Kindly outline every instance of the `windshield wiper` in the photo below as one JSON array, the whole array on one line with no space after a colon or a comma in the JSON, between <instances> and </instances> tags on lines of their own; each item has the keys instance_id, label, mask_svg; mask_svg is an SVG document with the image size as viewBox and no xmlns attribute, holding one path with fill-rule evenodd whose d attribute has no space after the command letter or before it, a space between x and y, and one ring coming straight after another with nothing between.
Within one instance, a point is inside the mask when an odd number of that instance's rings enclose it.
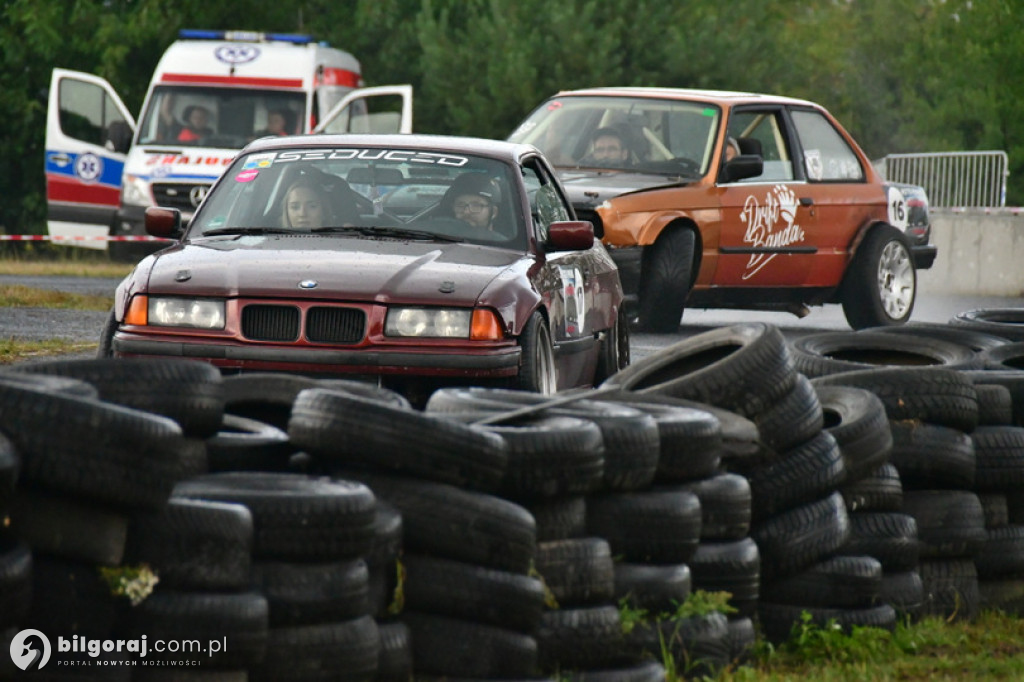
<instances>
[{"instance_id":1,"label":"windshield wiper","mask_svg":"<svg viewBox=\"0 0 1024 682\"><path fill-rule=\"evenodd\" d=\"M276 234L293 234L297 231L288 228L274 227L229 227L227 228L220 228L206 231L197 236L238 235L253 235Z\"/></svg>"},{"instance_id":2,"label":"windshield wiper","mask_svg":"<svg viewBox=\"0 0 1024 682\"><path fill-rule=\"evenodd\" d=\"M405 228L374 226L347 226L345 227L330 227L314 228L311 232L318 233L354 232L367 236L383 236L401 239L412 239L434 241L457 242L464 241L460 238L447 235L441 235L429 231Z\"/></svg>"}]
</instances>

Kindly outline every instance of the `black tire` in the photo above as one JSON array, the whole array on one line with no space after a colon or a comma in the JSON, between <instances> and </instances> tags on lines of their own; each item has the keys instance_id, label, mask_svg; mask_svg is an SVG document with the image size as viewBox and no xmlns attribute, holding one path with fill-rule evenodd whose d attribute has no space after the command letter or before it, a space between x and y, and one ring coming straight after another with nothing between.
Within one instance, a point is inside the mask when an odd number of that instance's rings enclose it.
<instances>
[{"instance_id":1,"label":"black tire","mask_svg":"<svg viewBox=\"0 0 1024 682\"><path fill-rule=\"evenodd\" d=\"M911 420L893 421L890 425L893 438L893 446L889 461L898 469L904 489L918 489L943 488L973 490L975 483L976 461L975 448L972 438L960 430Z\"/></svg>"},{"instance_id":2,"label":"black tire","mask_svg":"<svg viewBox=\"0 0 1024 682\"><path fill-rule=\"evenodd\" d=\"M816 377L843 372L881 367L944 367L950 369L980 369L983 363L977 352L968 347L941 340L911 336L903 336L869 331L841 332L821 332L804 335L791 342L794 365L798 371L812 377Z\"/></svg>"},{"instance_id":3,"label":"black tire","mask_svg":"<svg viewBox=\"0 0 1024 682\"><path fill-rule=\"evenodd\" d=\"M268 632L265 657L262 663L250 667L249 678L253 682L276 682L288 680L298 682L370 682L376 679L381 643L380 634L377 624L372 618L364 617L352 620L313 625L273 628Z\"/></svg>"},{"instance_id":4,"label":"black tire","mask_svg":"<svg viewBox=\"0 0 1024 682\"><path fill-rule=\"evenodd\" d=\"M984 525L984 513L977 495L972 492L960 490L904 490L903 512L913 517L917 524L921 559L943 559L972 558L980 551L987 537Z\"/></svg>"},{"instance_id":5,"label":"black tire","mask_svg":"<svg viewBox=\"0 0 1024 682\"><path fill-rule=\"evenodd\" d=\"M753 527L750 535L757 544L760 551L763 581L778 580L795 574L837 553L850 539L850 521L841 495L836 492L825 498L779 514Z\"/></svg>"},{"instance_id":6,"label":"black tire","mask_svg":"<svg viewBox=\"0 0 1024 682\"><path fill-rule=\"evenodd\" d=\"M654 333L672 333L678 330L692 283L694 262L696 257L696 236L693 229L666 229L653 244L643 248L641 260L641 276L638 294L639 300L639 317L641 328Z\"/></svg>"},{"instance_id":7,"label":"black tire","mask_svg":"<svg viewBox=\"0 0 1024 682\"><path fill-rule=\"evenodd\" d=\"M32 555L31 597L33 602L30 611L17 625L23 628L33 628L45 633L51 638L62 636L68 639L75 634L90 638L105 639L110 637L129 604L125 597L115 597L94 563L60 559L40 553Z\"/></svg>"},{"instance_id":8,"label":"black tire","mask_svg":"<svg viewBox=\"0 0 1024 682\"><path fill-rule=\"evenodd\" d=\"M23 542L0 538L0 631L22 624L31 607L33 586L32 581L32 553L30 547Z\"/></svg>"},{"instance_id":9,"label":"black tire","mask_svg":"<svg viewBox=\"0 0 1024 682\"><path fill-rule=\"evenodd\" d=\"M728 620L729 633L728 638L732 663L737 666L749 665L753 660L755 647L757 643L757 634L753 618L737 618L733 617Z\"/></svg>"},{"instance_id":10,"label":"black tire","mask_svg":"<svg viewBox=\"0 0 1024 682\"><path fill-rule=\"evenodd\" d=\"M970 435L976 460L976 470L975 483L978 491L1002 491L1017 490L1024 486L1024 428L1011 426L981 426L974 430Z\"/></svg>"},{"instance_id":11,"label":"black tire","mask_svg":"<svg viewBox=\"0 0 1024 682\"><path fill-rule=\"evenodd\" d=\"M999 610L1007 614L1019 617L1024 615L1024 579L1014 577L1005 579L990 579L979 582L980 607L991 610Z\"/></svg>"},{"instance_id":12,"label":"black tire","mask_svg":"<svg viewBox=\"0 0 1024 682\"><path fill-rule=\"evenodd\" d=\"M715 679L731 660L732 651L727 618L721 612L712 612L707 614L684 617L675 617L651 623L638 623L625 637L625 646L646 658L661 660L668 656L681 679Z\"/></svg>"},{"instance_id":13,"label":"black tire","mask_svg":"<svg viewBox=\"0 0 1024 682\"><path fill-rule=\"evenodd\" d=\"M214 434L221 425L224 411L224 399L221 373L216 367L199 360L163 358L138 358L124 359L111 358L107 359L65 360L52 360L25 366L25 370L34 373L70 377L86 381L96 387L102 400L171 418L180 425L185 435L203 438Z\"/></svg>"},{"instance_id":14,"label":"black tire","mask_svg":"<svg viewBox=\"0 0 1024 682\"><path fill-rule=\"evenodd\" d=\"M837 556L820 562L797 574L765 585L764 594L774 604L778 604L819 608L867 608L879 602L883 573L883 566L876 558L869 556Z\"/></svg>"},{"instance_id":15,"label":"black tire","mask_svg":"<svg viewBox=\"0 0 1024 682\"><path fill-rule=\"evenodd\" d=\"M851 528L850 539L840 552L847 556L869 556L878 560L886 572L896 572L913 570L919 564L919 550L917 524L915 518L907 514L892 512L856 512L850 514Z\"/></svg>"},{"instance_id":16,"label":"black tire","mask_svg":"<svg viewBox=\"0 0 1024 682\"><path fill-rule=\"evenodd\" d=\"M746 477L731 473L721 472L699 481L674 485L673 488L694 493L700 501L702 521L701 526L701 541L723 541L740 540L748 535L752 516L752 494L749 481Z\"/></svg>"},{"instance_id":17,"label":"black tire","mask_svg":"<svg viewBox=\"0 0 1024 682\"><path fill-rule=\"evenodd\" d=\"M111 309L100 332L96 357L99 358L113 358L113 352L112 345L114 334L119 326L119 322L116 318L115 311Z\"/></svg>"},{"instance_id":18,"label":"black tire","mask_svg":"<svg viewBox=\"0 0 1024 682\"><path fill-rule=\"evenodd\" d=\"M759 618L764 636L770 643L779 644L789 639L794 626L803 623L803 615L805 611L810 617L810 623L822 628L832 621L849 635L854 627L873 627L892 631L895 627L897 619L895 610L890 604L885 604L863 608L820 608L778 604L763 601L759 607Z\"/></svg>"},{"instance_id":19,"label":"black tire","mask_svg":"<svg viewBox=\"0 0 1024 682\"><path fill-rule=\"evenodd\" d=\"M404 580L402 587L405 608L412 611L449 617L508 629L528 634L538 626L544 608L545 594L541 580L530 576L417 554L409 553L401 559L404 570Z\"/></svg>"},{"instance_id":20,"label":"black tire","mask_svg":"<svg viewBox=\"0 0 1024 682\"><path fill-rule=\"evenodd\" d=\"M918 568L923 587L924 601L920 612L922 616L937 616L950 621L972 621L979 612L981 599L976 568L974 562L969 559L928 559L921 562Z\"/></svg>"},{"instance_id":21,"label":"black tire","mask_svg":"<svg viewBox=\"0 0 1024 682\"><path fill-rule=\"evenodd\" d=\"M526 501L523 506L531 513L535 520L537 541L544 542L583 537L586 532L586 498L582 496L560 496L555 498Z\"/></svg>"},{"instance_id":22,"label":"black tire","mask_svg":"<svg viewBox=\"0 0 1024 682\"><path fill-rule=\"evenodd\" d=\"M50 494L21 486L11 501L7 522L16 537L25 542L36 551L67 559L89 562L109 566L119 565L124 557L128 520L125 515L63 496Z\"/></svg>"},{"instance_id":23,"label":"black tire","mask_svg":"<svg viewBox=\"0 0 1024 682\"><path fill-rule=\"evenodd\" d=\"M1012 395L1007 387L996 384L975 384L979 407L979 425L986 426L1006 426L1013 425L1014 419Z\"/></svg>"},{"instance_id":24,"label":"black tire","mask_svg":"<svg viewBox=\"0 0 1024 682\"><path fill-rule=\"evenodd\" d=\"M817 435L824 427L823 409L817 394L807 377L798 373L793 387L780 401L754 417L762 441L775 451L781 453L808 441Z\"/></svg>"},{"instance_id":25,"label":"black tire","mask_svg":"<svg viewBox=\"0 0 1024 682\"><path fill-rule=\"evenodd\" d=\"M232 593L156 590L136 606L126 611L123 624L125 637L138 639L144 634L152 640L198 640L203 643L213 640L227 643L220 652L212 656L205 653L188 652L184 647L181 651L150 652L150 658L169 661L201 661L203 666L226 669L256 668L266 654L269 620L267 600L261 595L253 592Z\"/></svg>"},{"instance_id":26,"label":"black tire","mask_svg":"<svg viewBox=\"0 0 1024 682\"><path fill-rule=\"evenodd\" d=\"M26 384L0 381L0 414L4 415L4 429L21 458L21 480L49 490L125 509L157 509L164 503L182 472L181 449L183 442L181 428L170 419L109 403L90 400L30 387Z\"/></svg>"},{"instance_id":27,"label":"black tire","mask_svg":"<svg viewBox=\"0 0 1024 682\"><path fill-rule=\"evenodd\" d=\"M606 488L612 490L630 490L643 488L650 484L658 466L659 430L655 419L643 411L612 403L582 399L544 409L540 409L549 399L535 393L483 388L445 388L434 392L427 404L427 411L444 412L455 410L482 410L499 414L520 409L539 408L537 414L587 419L595 423L600 430L603 443L604 474L603 479Z\"/></svg>"},{"instance_id":28,"label":"black tire","mask_svg":"<svg viewBox=\"0 0 1024 682\"><path fill-rule=\"evenodd\" d=\"M620 308L616 316L615 326L606 331L603 339L594 378L593 385L598 385L609 377L630 364L631 357L629 327L629 322L624 308Z\"/></svg>"},{"instance_id":29,"label":"black tire","mask_svg":"<svg viewBox=\"0 0 1024 682\"><path fill-rule=\"evenodd\" d=\"M0 383L9 384L35 390L53 392L90 400L100 400L99 391L92 384L82 380L69 377L34 374L25 372L0 370ZM32 365L21 365L21 367L27 367Z\"/></svg>"},{"instance_id":30,"label":"black tire","mask_svg":"<svg viewBox=\"0 0 1024 682\"><path fill-rule=\"evenodd\" d=\"M274 628L324 624L350 620L371 614L369 572L366 563L361 558L331 562L301 562L257 561L252 563L249 587L265 596L268 602L270 627Z\"/></svg>"},{"instance_id":31,"label":"black tire","mask_svg":"<svg viewBox=\"0 0 1024 682\"><path fill-rule=\"evenodd\" d=\"M1012 425L1024 426L1024 372L1013 370L965 370L961 373L973 382L975 386L997 385L1006 388L1011 396Z\"/></svg>"},{"instance_id":32,"label":"black tire","mask_svg":"<svg viewBox=\"0 0 1024 682\"><path fill-rule=\"evenodd\" d=\"M898 617L919 618L925 599L923 584L919 573L916 568L914 570L899 572L883 572L880 597L882 603L890 604L896 610Z\"/></svg>"},{"instance_id":33,"label":"black tire","mask_svg":"<svg viewBox=\"0 0 1024 682\"><path fill-rule=\"evenodd\" d=\"M558 541L538 543L535 564L535 569L560 608L590 605L600 603L609 603L614 599L615 585L615 576L610 547L604 538L580 538Z\"/></svg>"},{"instance_id":34,"label":"black tire","mask_svg":"<svg viewBox=\"0 0 1024 682\"><path fill-rule=\"evenodd\" d=\"M911 317L916 297L916 272L905 237L893 227L886 225L878 225L862 241L847 268L840 290L840 298L845 317L853 329L903 324Z\"/></svg>"},{"instance_id":35,"label":"black tire","mask_svg":"<svg viewBox=\"0 0 1024 682\"><path fill-rule=\"evenodd\" d=\"M692 589L692 573L688 564L667 565L637 564L617 561L614 565L615 585L615 599L617 603L624 602L636 609L642 609L655 614L674 612L690 596Z\"/></svg>"},{"instance_id":36,"label":"black tire","mask_svg":"<svg viewBox=\"0 0 1024 682\"><path fill-rule=\"evenodd\" d=\"M377 669L376 682L408 682L412 679L413 667L411 639L408 627L405 623L396 620L392 621L377 622L380 636L380 650Z\"/></svg>"},{"instance_id":37,"label":"black tire","mask_svg":"<svg viewBox=\"0 0 1024 682\"><path fill-rule=\"evenodd\" d=\"M701 529L701 512L699 500L695 494L685 491L644 492L595 495L588 499L587 512L587 533L607 540L615 556L621 555L625 561L661 564L675 564L688 562L698 545Z\"/></svg>"},{"instance_id":38,"label":"black tire","mask_svg":"<svg viewBox=\"0 0 1024 682\"><path fill-rule=\"evenodd\" d=\"M977 493L983 509L985 525L986 530L991 530L1004 527L1010 525L1008 501L1006 493Z\"/></svg>"},{"instance_id":39,"label":"black tire","mask_svg":"<svg viewBox=\"0 0 1024 682\"><path fill-rule=\"evenodd\" d=\"M601 385L643 395L663 395L699 401L737 412L746 417L753 417L782 398L793 386L796 376L787 344L778 328L764 323L746 323L715 329L688 338L630 365Z\"/></svg>"},{"instance_id":40,"label":"black tire","mask_svg":"<svg viewBox=\"0 0 1024 682\"><path fill-rule=\"evenodd\" d=\"M488 491L498 490L507 466L507 446L501 437L479 428L429 414L400 409L376 400L329 389L308 389L301 392L294 402L288 432L292 444L323 460L325 466L365 467L422 477L439 482Z\"/></svg>"},{"instance_id":41,"label":"black tire","mask_svg":"<svg viewBox=\"0 0 1024 682\"><path fill-rule=\"evenodd\" d=\"M776 462L756 467L744 473L750 484L752 519L756 523L781 512L792 509L821 498L836 490L846 480L846 470L842 454L834 437L828 431L820 431L817 436L788 452L782 454Z\"/></svg>"},{"instance_id":42,"label":"black tire","mask_svg":"<svg viewBox=\"0 0 1024 682\"><path fill-rule=\"evenodd\" d=\"M464 490L448 485L361 472L345 472L345 477L366 482L377 496L394 505L402 514L404 549L482 566L526 574L536 552L536 528L532 516L519 505L494 496Z\"/></svg>"},{"instance_id":43,"label":"black tire","mask_svg":"<svg viewBox=\"0 0 1024 682\"><path fill-rule=\"evenodd\" d=\"M505 629L462 620L410 611L402 614L401 619L409 629L412 646L414 667L417 677L422 673L467 678L528 678L537 671L539 643L531 636Z\"/></svg>"},{"instance_id":44,"label":"black tire","mask_svg":"<svg viewBox=\"0 0 1024 682\"><path fill-rule=\"evenodd\" d=\"M613 669L562 672L559 680L563 677L569 682L666 682L667 671L660 662L653 660Z\"/></svg>"},{"instance_id":45,"label":"black tire","mask_svg":"<svg viewBox=\"0 0 1024 682\"><path fill-rule=\"evenodd\" d=\"M249 509L243 505L172 497L161 511L132 516L129 526L124 558L128 564L148 563L160 575L161 587L189 590L241 589L248 586L253 540L253 520Z\"/></svg>"},{"instance_id":46,"label":"black tire","mask_svg":"<svg viewBox=\"0 0 1024 682\"><path fill-rule=\"evenodd\" d=\"M946 323L924 323L912 322L901 326L886 326L869 328L863 331L899 334L946 341L968 347L978 352L984 351L1008 343L1006 338L960 326L956 326Z\"/></svg>"},{"instance_id":47,"label":"black tire","mask_svg":"<svg viewBox=\"0 0 1024 682\"><path fill-rule=\"evenodd\" d=\"M519 343L521 350L520 369L512 385L518 389L548 395L555 393L558 389L558 380L551 335L546 320L540 311L535 311L525 325L519 337Z\"/></svg>"},{"instance_id":48,"label":"black tire","mask_svg":"<svg viewBox=\"0 0 1024 682\"><path fill-rule=\"evenodd\" d=\"M816 388L822 386L849 386L866 389L874 393L881 399L890 420L916 419L969 432L978 425L978 412L977 393L967 371L959 371L940 368L881 368L846 372L815 378L812 382Z\"/></svg>"},{"instance_id":49,"label":"black tire","mask_svg":"<svg viewBox=\"0 0 1024 682\"><path fill-rule=\"evenodd\" d=\"M986 369L994 370L1017 371L1024 369L1024 341L1008 343L1007 344L981 352L981 358Z\"/></svg>"},{"instance_id":50,"label":"black tire","mask_svg":"<svg viewBox=\"0 0 1024 682\"><path fill-rule=\"evenodd\" d=\"M949 320L952 325L960 326L1001 337L1013 342L1024 341L1024 308L984 308L959 312Z\"/></svg>"},{"instance_id":51,"label":"black tire","mask_svg":"<svg viewBox=\"0 0 1024 682\"><path fill-rule=\"evenodd\" d=\"M316 379L296 374L260 372L227 375L223 379L223 390L225 401L225 412L231 414L264 422L286 431L293 402L300 392L308 388L322 387Z\"/></svg>"},{"instance_id":52,"label":"black tire","mask_svg":"<svg viewBox=\"0 0 1024 682\"><path fill-rule=\"evenodd\" d=\"M226 472L206 475L182 482L175 489L175 497L238 503L246 505L252 513L254 531L253 556L259 558L310 561L352 558L365 555L372 545L376 501L372 492L363 484L347 481L315 479L296 474L249 472Z\"/></svg>"},{"instance_id":53,"label":"black tire","mask_svg":"<svg viewBox=\"0 0 1024 682\"><path fill-rule=\"evenodd\" d=\"M845 484L839 488L849 512L897 512L902 509L903 497L903 486L897 469L890 464L883 464L871 474L851 483Z\"/></svg>"},{"instance_id":54,"label":"black tire","mask_svg":"<svg viewBox=\"0 0 1024 682\"><path fill-rule=\"evenodd\" d=\"M825 429L836 439L843 457L847 473L846 483L854 483L887 462L892 448L892 438L885 406L879 398L869 390L845 386L816 385L815 389L822 405Z\"/></svg>"},{"instance_id":55,"label":"black tire","mask_svg":"<svg viewBox=\"0 0 1024 682\"><path fill-rule=\"evenodd\" d=\"M624 655L623 634L619 611L615 606L597 606L549 611L544 613L535 634L538 647L540 670L545 673L555 672L560 669L599 669L629 662Z\"/></svg>"},{"instance_id":56,"label":"black tire","mask_svg":"<svg viewBox=\"0 0 1024 682\"><path fill-rule=\"evenodd\" d=\"M205 440L207 455L207 467L209 472L233 471L258 471L283 472L288 470L290 458L296 450L289 440L288 434L277 427L257 420L226 413L219 431Z\"/></svg>"},{"instance_id":57,"label":"black tire","mask_svg":"<svg viewBox=\"0 0 1024 682\"><path fill-rule=\"evenodd\" d=\"M994 579L1024 576L1024 526L1015 525L987 530L987 538L979 552L975 557L975 565L980 579Z\"/></svg>"},{"instance_id":58,"label":"black tire","mask_svg":"<svg viewBox=\"0 0 1024 682\"><path fill-rule=\"evenodd\" d=\"M692 574L692 588L709 592L726 592L730 594L729 605L737 610L735 615L742 617L750 617L756 615L756 606L761 594L761 569L760 552L755 542L748 537L736 541L716 542L701 542L689 563Z\"/></svg>"},{"instance_id":59,"label":"black tire","mask_svg":"<svg viewBox=\"0 0 1024 682\"><path fill-rule=\"evenodd\" d=\"M379 498L376 505L373 528L373 540L371 548L364 557L369 571L369 584L371 613L378 619L387 618L393 607L396 613L400 606L396 599L396 590L399 584L399 577L401 570L398 560L402 553L403 543L402 537L403 527L401 514L395 507Z\"/></svg>"}]
</instances>

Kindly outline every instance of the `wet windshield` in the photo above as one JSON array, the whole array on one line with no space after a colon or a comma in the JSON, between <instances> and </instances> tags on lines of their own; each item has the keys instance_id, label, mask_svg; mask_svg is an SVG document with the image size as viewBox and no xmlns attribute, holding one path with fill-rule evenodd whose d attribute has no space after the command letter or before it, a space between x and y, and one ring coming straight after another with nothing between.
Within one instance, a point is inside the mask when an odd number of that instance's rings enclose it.
<instances>
[{"instance_id":1,"label":"wet windshield","mask_svg":"<svg viewBox=\"0 0 1024 682\"><path fill-rule=\"evenodd\" d=\"M302 133L305 114L305 95L301 93L229 88L206 88L163 86L155 89L149 101L140 126L138 144L165 144L239 149L258 137Z\"/></svg>"},{"instance_id":2,"label":"wet windshield","mask_svg":"<svg viewBox=\"0 0 1024 682\"><path fill-rule=\"evenodd\" d=\"M410 240L459 241L522 249L526 248L526 231L510 167L492 159L440 151L357 147L303 148L248 154L236 159L193 218L188 235L190 239L298 233L313 235L350 235L361 238L384 238Z\"/></svg>"},{"instance_id":3,"label":"wet windshield","mask_svg":"<svg viewBox=\"0 0 1024 682\"><path fill-rule=\"evenodd\" d=\"M696 177L704 175L708 170L722 113L718 107L701 102L647 98L590 96L554 98L541 106L509 137L509 141L535 144L558 168L627 169L650 173Z\"/></svg>"}]
</instances>

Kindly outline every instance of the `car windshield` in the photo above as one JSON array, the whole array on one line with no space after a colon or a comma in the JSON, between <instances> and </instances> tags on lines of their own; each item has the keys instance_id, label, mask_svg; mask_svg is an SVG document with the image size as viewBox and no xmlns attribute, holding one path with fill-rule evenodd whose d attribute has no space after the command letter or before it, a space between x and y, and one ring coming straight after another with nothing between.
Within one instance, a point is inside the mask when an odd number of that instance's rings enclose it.
<instances>
[{"instance_id":1,"label":"car windshield","mask_svg":"<svg viewBox=\"0 0 1024 682\"><path fill-rule=\"evenodd\" d=\"M301 93L249 89L165 86L155 88L143 115L137 144L163 144L240 149L253 140L264 136L302 133L305 114L305 96Z\"/></svg>"},{"instance_id":2,"label":"car windshield","mask_svg":"<svg viewBox=\"0 0 1024 682\"><path fill-rule=\"evenodd\" d=\"M529 143L538 147L556 167L618 170L629 169L641 172L699 178L708 171L721 118L721 108L704 102L682 100L609 96L572 96L552 99L533 112L508 139L514 142Z\"/></svg>"},{"instance_id":3,"label":"car windshield","mask_svg":"<svg viewBox=\"0 0 1024 682\"><path fill-rule=\"evenodd\" d=\"M300 147L245 154L237 158L205 200L190 224L189 239L285 234L344 235L358 238L442 241L458 241L521 249L526 247L525 225L510 165L492 159L435 149L417 149L342 146L325 148Z\"/></svg>"}]
</instances>

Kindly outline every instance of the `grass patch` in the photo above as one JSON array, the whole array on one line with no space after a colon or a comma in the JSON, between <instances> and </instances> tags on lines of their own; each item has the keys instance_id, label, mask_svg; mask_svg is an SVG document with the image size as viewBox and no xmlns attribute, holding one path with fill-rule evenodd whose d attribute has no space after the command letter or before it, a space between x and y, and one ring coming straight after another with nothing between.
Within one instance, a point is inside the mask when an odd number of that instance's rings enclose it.
<instances>
[{"instance_id":1,"label":"grass patch","mask_svg":"<svg viewBox=\"0 0 1024 682\"><path fill-rule=\"evenodd\" d=\"M0 339L0 364L9 364L33 358L44 357L95 350L98 346L98 342L78 342L59 339L53 339L38 341L30 341L10 339Z\"/></svg>"},{"instance_id":2,"label":"grass patch","mask_svg":"<svg viewBox=\"0 0 1024 682\"><path fill-rule=\"evenodd\" d=\"M0 307L32 307L105 311L110 310L113 304L113 298L106 296L87 295L28 287L21 285L0 285Z\"/></svg>"},{"instance_id":3,"label":"grass patch","mask_svg":"<svg viewBox=\"0 0 1024 682\"><path fill-rule=\"evenodd\" d=\"M113 278L123 278L132 271L133 265L99 261L75 260L26 260L15 258L0 258L0 274L18 276L63 276Z\"/></svg>"},{"instance_id":4,"label":"grass patch","mask_svg":"<svg viewBox=\"0 0 1024 682\"><path fill-rule=\"evenodd\" d=\"M829 628L819 628L805 622L797 625L792 638L778 648L762 643L753 664L725 672L717 678L718 682L879 682L976 682L996 680L1024 680L1024 619L995 612L986 612L972 623L948 622L939 618L927 618L917 623L898 625L893 633L875 628L855 628L849 633Z\"/></svg>"}]
</instances>

